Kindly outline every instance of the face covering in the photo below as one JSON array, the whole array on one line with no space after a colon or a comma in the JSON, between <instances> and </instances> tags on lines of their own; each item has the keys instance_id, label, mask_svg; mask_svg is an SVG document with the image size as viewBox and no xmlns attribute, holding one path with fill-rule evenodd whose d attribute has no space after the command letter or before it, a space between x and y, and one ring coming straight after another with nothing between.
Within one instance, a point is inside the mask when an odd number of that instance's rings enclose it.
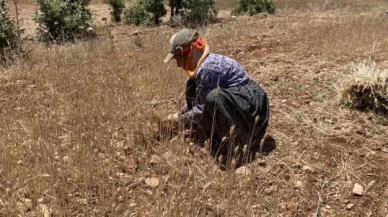
<instances>
[{"instance_id":1,"label":"face covering","mask_svg":"<svg viewBox=\"0 0 388 217\"><path fill-rule=\"evenodd\" d=\"M208 55L209 53L209 48L207 42L202 37L198 37L198 39L189 46L178 52L175 54L188 55L186 66L186 72L189 76L191 80L195 78L195 71L198 67Z\"/></svg>"}]
</instances>

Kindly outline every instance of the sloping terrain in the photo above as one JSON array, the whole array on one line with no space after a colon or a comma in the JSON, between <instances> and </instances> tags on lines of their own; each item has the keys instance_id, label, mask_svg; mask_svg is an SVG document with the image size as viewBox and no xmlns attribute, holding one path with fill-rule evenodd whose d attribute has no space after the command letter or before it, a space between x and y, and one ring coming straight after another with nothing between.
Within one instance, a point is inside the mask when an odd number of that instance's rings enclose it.
<instances>
[{"instance_id":1,"label":"sloping terrain","mask_svg":"<svg viewBox=\"0 0 388 217\"><path fill-rule=\"evenodd\" d=\"M277 15L265 15L230 17L225 12L220 22L197 30L209 41L212 51L235 58L268 93L271 103L271 117L268 133L275 141L276 149L235 170L220 171L215 159L195 144L185 142L183 138L161 139L155 136L154 117L163 117L178 110L183 100L182 94L187 77L174 63L164 64L163 60L168 51L169 37L182 27L142 27L115 25L99 29L99 39L60 46L45 46L31 40L27 46L32 51L26 60L0 72L0 216L40 216L44 214L58 216L384 216L388 215L388 177L385 170L388 166L388 119L386 115L348 109L339 105L338 100L341 81L351 74L353 64L369 59L382 68L388 68L388 18L383 15L388 3L355 1L333 6L302 4L294 0L294 8L281 1ZM32 5L22 5L24 20L31 20ZM102 17L109 13L106 7L98 4L92 7L101 8ZM362 195L353 192L354 185L363 187ZM25 21L24 28L37 28ZM108 37L108 30L114 37Z\"/></svg>"}]
</instances>

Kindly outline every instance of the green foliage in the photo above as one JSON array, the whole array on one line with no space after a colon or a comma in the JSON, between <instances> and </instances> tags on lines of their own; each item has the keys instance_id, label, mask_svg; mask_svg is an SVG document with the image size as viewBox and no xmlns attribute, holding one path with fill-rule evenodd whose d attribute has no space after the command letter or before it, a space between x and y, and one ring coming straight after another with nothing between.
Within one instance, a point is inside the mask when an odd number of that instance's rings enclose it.
<instances>
[{"instance_id":1,"label":"green foliage","mask_svg":"<svg viewBox=\"0 0 388 217\"><path fill-rule=\"evenodd\" d=\"M147 25L151 24L153 18L151 14L145 11L144 5L139 2L137 2L124 9L124 15L126 23L130 24L141 25Z\"/></svg>"},{"instance_id":2,"label":"green foliage","mask_svg":"<svg viewBox=\"0 0 388 217\"><path fill-rule=\"evenodd\" d=\"M160 18L166 15L167 14L167 10L165 8L163 4L163 0L141 0L126 8L124 11L124 13L127 23L138 25L143 24L149 25L152 21L154 25L159 25L160 21Z\"/></svg>"},{"instance_id":3,"label":"green foliage","mask_svg":"<svg viewBox=\"0 0 388 217\"><path fill-rule=\"evenodd\" d=\"M6 0L0 0L0 61L2 61L11 53L8 51L12 51L15 50L17 43L17 38L16 29L14 21L9 18L8 10L6 7Z\"/></svg>"},{"instance_id":4,"label":"green foliage","mask_svg":"<svg viewBox=\"0 0 388 217\"><path fill-rule=\"evenodd\" d=\"M175 17L174 16L179 14L179 12L183 7L183 0L169 0L169 5L171 9L171 17Z\"/></svg>"},{"instance_id":5,"label":"green foliage","mask_svg":"<svg viewBox=\"0 0 388 217\"><path fill-rule=\"evenodd\" d=\"M235 8L232 12L233 15L237 15L246 14L252 15L263 12L274 13L276 9L274 3L270 0L239 0L239 1Z\"/></svg>"},{"instance_id":6,"label":"green foliage","mask_svg":"<svg viewBox=\"0 0 388 217\"><path fill-rule=\"evenodd\" d=\"M38 15L37 11L34 19L39 25L42 31L38 33L41 40L46 41L55 41L59 42L66 41L72 41L77 38L85 36L86 29L90 27L91 17L91 11L86 7L90 4L90 0L36 0L40 8L41 13Z\"/></svg>"},{"instance_id":7,"label":"green foliage","mask_svg":"<svg viewBox=\"0 0 388 217\"><path fill-rule=\"evenodd\" d=\"M105 4L109 4L111 7L111 14L112 20L114 20L116 22L120 22L121 20L121 14L122 14L125 7L125 4L123 0L103 0L104 5Z\"/></svg>"},{"instance_id":8,"label":"green foliage","mask_svg":"<svg viewBox=\"0 0 388 217\"><path fill-rule=\"evenodd\" d=\"M202 24L206 22L211 22L215 21L218 13L218 11L215 7L215 0L183 0L183 6L185 9L182 15L183 17L184 24L189 26L198 25Z\"/></svg>"}]
</instances>

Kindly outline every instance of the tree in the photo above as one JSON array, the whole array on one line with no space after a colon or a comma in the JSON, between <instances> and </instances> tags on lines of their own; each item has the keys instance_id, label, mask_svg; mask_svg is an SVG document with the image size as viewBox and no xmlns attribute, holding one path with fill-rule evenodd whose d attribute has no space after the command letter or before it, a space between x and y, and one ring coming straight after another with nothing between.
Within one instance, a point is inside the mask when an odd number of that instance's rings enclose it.
<instances>
[{"instance_id":1,"label":"tree","mask_svg":"<svg viewBox=\"0 0 388 217\"><path fill-rule=\"evenodd\" d=\"M182 14L184 22L187 25L200 25L206 22L210 22L215 21L217 17L218 11L215 7L215 0L183 0L183 6L184 10Z\"/></svg>"},{"instance_id":2,"label":"tree","mask_svg":"<svg viewBox=\"0 0 388 217\"><path fill-rule=\"evenodd\" d=\"M10 51L16 50L15 49L17 45L17 40L16 27L14 21L9 17L8 10L6 7L6 0L0 0L0 62L2 62L8 58L10 54L9 50Z\"/></svg>"},{"instance_id":3,"label":"tree","mask_svg":"<svg viewBox=\"0 0 388 217\"><path fill-rule=\"evenodd\" d=\"M82 37L85 33L87 28L90 27L91 17L91 11L86 7L90 4L90 0L36 0L40 8L41 14L36 13L34 20L39 24L41 31L37 34L39 34L41 40L46 41L72 41L76 38Z\"/></svg>"},{"instance_id":4,"label":"tree","mask_svg":"<svg viewBox=\"0 0 388 217\"><path fill-rule=\"evenodd\" d=\"M232 13L234 15L248 14L251 15L263 12L274 13L276 9L274 3L270 0L239 0L239 1Z\"/></svg>"},{"instance_id":5,"label":"tree","mask_svg":"<svg viewBox=\"0 0 388 217\"><path fill-rule=\"evenodd\" d=\"M159 25L160 21L160 18L166 15L167 14L167 10L165 8L163 4L163 0L144 0L141 2L144 6L144 9L148 12L152 14L153 14L154 22L155 25Z\"/></svg>"},{"instance_id":6,"label":"tree","mask_svg":"<svg viewBox=\"0 0 388 217\"><path fill-rule=\"evenodd\" d=\"M171 17L173 17L179 13L179 9L180 11L183 7L183 0L169 0L169 5L171 9Z\"/></svg>"},{"instance_id":7,"label":"tree","mask_svg":"<svg viewBox=\"0 0 388 217\"><path fill-rule=\"evenodd\" d=\"M124 1L122 0L103 0L104 5L105 4L109 4L111 8L111 14L112 20L114 20L116 22L120 22L121 20L121 15L125 7Z\"/></svg>"}]
</instances>

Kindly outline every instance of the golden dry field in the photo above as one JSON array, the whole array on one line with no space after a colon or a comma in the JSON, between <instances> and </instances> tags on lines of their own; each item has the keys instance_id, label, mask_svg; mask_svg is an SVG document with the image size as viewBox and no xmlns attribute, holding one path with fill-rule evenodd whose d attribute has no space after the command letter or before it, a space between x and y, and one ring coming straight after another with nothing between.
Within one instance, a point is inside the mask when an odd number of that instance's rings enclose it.
<instances>
[{"instance_id":1,"label":"golden dry field","mask_svg":"<svg viewBox=\"0 0 388 217\"><path fill-rule=\"evenodd\" d=\"M350 109L339 104L344 82L366 60L376 63L376 68L388 69L388 18L384 12L388 10L388 2L384 0L274 0L278 10L275 15L263 15L232 17L228 13L237 1L218 0L217 4L221 9L220 22L197 29L208 41L212 52L235 58L268 93L271 103L271 115L268 133L275 141L276 148L235 170L220 170L215 159L195 144L186 142L179 136L174 139L158 139L155 135L154 119L178 111L183 101L183 94L187 75L173 63L164 64L163 60L169 49L169 37L182 27L139 27L120 24L104 26L100 18L109 16L108 7L97 2L92 3L99 37L93 40L79 41L73 44L47 46L30 39L23 46L32 52L12 66L0 69L0 216L127 216L257 216L302 217L337 216L388 217L388 115ZM36 26L32 19L36 7L27 1L19 1L22 24L30 38L34 37ZM353 191L354 185L363 187L362 195L356 195ZM134 35L134 31L142 31L140 35Z\"/></svg>"}]
</instances>

